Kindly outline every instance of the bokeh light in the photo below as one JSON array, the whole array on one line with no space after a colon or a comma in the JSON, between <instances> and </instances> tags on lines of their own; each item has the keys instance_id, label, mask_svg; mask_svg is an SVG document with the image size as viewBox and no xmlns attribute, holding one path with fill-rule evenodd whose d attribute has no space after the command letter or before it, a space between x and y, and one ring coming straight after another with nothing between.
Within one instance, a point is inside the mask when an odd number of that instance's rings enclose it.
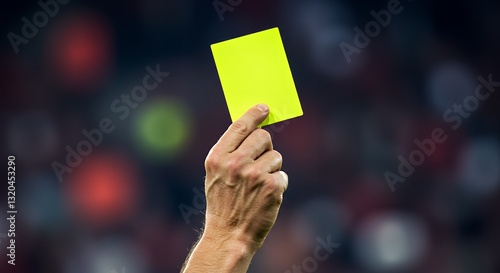
<instances>
[{"instance_id":1,"label":"bokeh light","mask_svg":"<svg viewBox=\"0 0 500 273\"><path fill-rule=\"evenodd\" d=\"M489 137L484 137L480 138L476 138L462 147L459 158L458 176L460 180L463 191L468 195L484 196L493 193L498 187L500 183L500 144L495 138Z\"/></svg>"},{"instance_id":2,"label":"bokeh light","mask_svg":"<svg viewBox=\"0 0 500 273\"><path fill-rule=\"evenodd\" d=\"M145 109L139 114L135 122L134 131L140 149L148 158L160 160L173 160L180 154L190 141L192 133L192 119L188 108L182 102L173 100L167 100L165 99L156 101L148 105L145 105Z\"/></svg>"},{"instance_id":3,"label":"bokeh light","mask_svg":"<svg viewBox=\"0 0 500 273\"><path fill-rule=\"evenodd\" d=\"M69 206L76 217L84 223L93 226L105 226L123 222L133 215L137 208L140 195L139 181L139 177L132 161L122 154L107 152L95 152L84 159L80 166L77 166L74 171L63 184L66 190L66 199Z\"/></svg>"},{"instance_id":4,"label":"bokeh light","mask_svg":"<svg viewBox=\"0 0 500 273\"><path fill-rule=\"evenodd\" d=\"M360 264L364 269L377 272L401 272L412 269L422 258L427 246L428 235L421 220L410 214L388 212L377 214L363 220L355 231L354 246L355 255Z\"/></svg>"},{"instance_id":5,"label":"bokeh light","mask_svg":"<svg viewBox=\"0 0 500 273\"><path fill-rule=\"evenodd\" d=\"M446 110L450 108L456 103L462 103L467 96L474 94L474 90L478 83L469 68L461 63L451 62L445 62L438 65L432 70L428 76L427 89L427 94L429 99L429 103L439 116L441 117Z\"/></svg>"},{"instance_id":6,"label":"bokeh light","mask_svg":"<svg viewBox=\"0 0 500 273\"><path fill-rule=\"evenodd\" d=\"M89 90L100 85L105 78L109 75L113 59L113 53L112 49L113 45L111 28L104 19L97 15L90 12L80 12L61 18L61 23L52 29L47 42L46 51L46 58L47 66L52 69L52 77L56 82L65 87L74 90Z\"/></svg>"},{"instance_id":7,"label":"bokeh light","mask_svg":"<svg viewBox=\"0 0 500 273\"><path fill-rule=\"evenodd\" d=\"M358 68L358 58L354 58L354 62L347 63L343 54L339 47L340 43L352 40L352 30L348 26L352 20L352 16L347 7L339 2L326 1L320 0L312 1L294 1L288 6L286 10L294 15L286 18L289 24L289 28L296 32L300 33L301 40L296 42L300 44L306 42L305 48L307 49L309 63L316 71L324 76L329 77L342 78L350 75Z\"/></svg>"},{"instance_id":8,"label":"bokeh light","mask_svg":"<svg viewBox=\"0 0 500 273\"><path fill-rule=\"evenodd\" d=\"M145 262L141 251L134 242L121 236L117 236L101 240L89 238L84 242L79 242L76 249L69 258L64 265L64 273L85 273L89 272L96 273L113 273L146 272L145 267Z\"/></svg>"}]
</instances>

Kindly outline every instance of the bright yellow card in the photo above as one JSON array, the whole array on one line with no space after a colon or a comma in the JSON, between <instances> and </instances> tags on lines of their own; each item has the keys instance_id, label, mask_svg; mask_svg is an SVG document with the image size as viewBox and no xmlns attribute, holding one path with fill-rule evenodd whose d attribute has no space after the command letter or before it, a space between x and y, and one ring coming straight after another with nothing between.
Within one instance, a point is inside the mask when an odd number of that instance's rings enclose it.
<instances>
[{"instance_id":1,"label":"bright yellow card","mask_svg":"<svg viewBox=\"0 0 500 273\"><path fill-rule=\"evenodd\" d=\"M303 115L303 113L284 48L278 27L236 38L211 45L212 51L232 121L238 120L250 107L263 102L270 107L270 113L268 117L260 126L268 125Z\"/></svg>"}]
</instances>

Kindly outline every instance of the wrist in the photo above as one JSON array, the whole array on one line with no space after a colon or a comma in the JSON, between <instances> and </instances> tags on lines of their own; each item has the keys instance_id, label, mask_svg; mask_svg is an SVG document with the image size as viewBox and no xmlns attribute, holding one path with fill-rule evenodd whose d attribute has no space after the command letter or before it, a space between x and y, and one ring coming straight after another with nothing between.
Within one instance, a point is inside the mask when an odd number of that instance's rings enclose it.
<instances>
[{"instance_id":1,"label":"wrist","mask_svg":"<svg viewBox=\"0 0 500 273\"><path fill-rule=\"evenodd\" d=\"M252 257L257 251L260 247L260 245L248 236L236 230L226 231L211 228L206 226L202 235L200 242L207 242L208 244L215 245L220 249L226 250L230 253L238 254L237 256L245 257L249 256Z\"/></svg>"},{"instance_id":2,"label":"wrist","mask_svg":"<svg viewBox=\"0 0 500 273\"><path fill-rule=\"evenodd\" d=\"M208 240L216 242L224 246L230 247L235 246L239 246L239 249L243 249L250 254L254 255L261 246L263 242L255 239L244 227L235 225L230 227L226 225L224 219L221 219L220 217L213 214L209 214L207 213L205 221L205 226L202 238L206 238Z\"/></svg>"},{"instance_id":3,"label":"wrist","mask_svg":"<svg viewBox=\"0 0 500 273\"><path fill-rule=\"evenodd\" d=\"M205 230L194 250L191 258L194 260L203 261L203 271L206 272L228 273L233 272L246 272L251 261L257 249L254 249L246 243L228 236L217 236L213 233Z\"/></svg>"}]
</instances>

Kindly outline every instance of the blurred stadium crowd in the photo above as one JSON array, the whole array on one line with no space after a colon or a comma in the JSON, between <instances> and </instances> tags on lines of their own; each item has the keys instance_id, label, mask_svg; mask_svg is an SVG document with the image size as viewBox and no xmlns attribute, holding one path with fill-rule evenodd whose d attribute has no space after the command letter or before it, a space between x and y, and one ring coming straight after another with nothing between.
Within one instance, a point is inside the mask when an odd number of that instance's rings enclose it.
<instances>
[{"instance_id":1,"label":"blurred stadium crowd","mask_svg":"<svg viewBox=\"0 0 500 273\"><path fill-rule=\"evenodd\" d=\"M404 9L348 62L339 45L354 42L357 26L361 29L374 18L371 12L386 9L389 1L302 0L245 0L224 14L222 21L213 1L178 0L88 1L58 1L58 10L45 16L35 14L45 9L36 1L0 1L1 34L0 55L1 112L3 139L2 156L16 156L18 220L16 238L16 266L6 263L6 242L0 235L0 272L101 273L178 272L203 223L203 198L199 193L204 181L203 158L231 122L209 46L213 43L276 26L280 29L305 116L271 127L275 149L282 153L290 184L277 223L251 265L250 272L416 272L421 273L500 272L500 91L494 92L465 117L461 115L461 125L451 129L443 114L475 93L479 76L500 82L500 2L491 0L461 1L400 1ZM443 128L448 138L392 191L383 173L397 173L401 155L405 159L418 147L414 141L429 138L435 128ZM311 260L321 238L340 244L325 261ZM170 74L143 93L149 67ZM0 187L0 219L6 219L7 187ZM60 183L53 163L66 164ZM0 221L0 234L6 234L8 221ZM37 21L36 33L23 25ZM17 54L9 32L17 35Z\"/></svg>"}]
</instances>

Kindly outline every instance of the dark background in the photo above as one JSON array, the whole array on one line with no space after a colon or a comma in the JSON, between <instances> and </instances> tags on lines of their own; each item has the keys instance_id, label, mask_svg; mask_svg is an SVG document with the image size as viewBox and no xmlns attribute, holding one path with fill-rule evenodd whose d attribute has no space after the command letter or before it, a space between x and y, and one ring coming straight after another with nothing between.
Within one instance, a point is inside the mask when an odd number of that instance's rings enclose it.
<instances>
[{"instance_id":1,"label":"dark background","mask_svg":"<svg viewBox=\"0 0 500 273\"><path fill-rule=\"evenodd\" d=\"M305 116L266 128L272 133L275 147L284 156L284 169L291 177L277 223L253 261L249 272L285 272L311 258L320 238L341 244L326 261L317 262L317 272L500 272L500 142L500 94L493 92L455 129L442 115L473 94L480 76L500 81L500 5L498 1L400 1L404 11L391 17L390 23L348 64L339 47L343 41L353 45L354 27L364 28L373 18L369 11L386 9L388 1L279 1L245 0L219 17L212 1L179 0L111 1L69 1L15 53L7 35L11 32L20 35L24 16L33 23L33 15L43 9L34 1L0 1L0 74L3 165L7 167L7 155L16 156L16 266L7 265L5 238L0 237L0 272L101 273L178 272L203 223L203 200L197 192L203 189L204 174L203 161L210 148L231 122L210 49L210 44L265 29L279 26ZM399 156L405 159L417 148L415 140L429 139L436 128L441 128L447 137L404 182L391 191L384 173L398 174ZM110 104L142 83L147 67L158 67L171 74L121 120ZM103 135L101 142L59 181L53 168L54 162L66 164L67 148L76 150L78 144L88 139L81 132L94 130L108 117L115 131ZM0 187L1 219L7 218L7 182ZM7 233L7 221L1 220L0 233Z\"/></svg>"}]
</instances>

